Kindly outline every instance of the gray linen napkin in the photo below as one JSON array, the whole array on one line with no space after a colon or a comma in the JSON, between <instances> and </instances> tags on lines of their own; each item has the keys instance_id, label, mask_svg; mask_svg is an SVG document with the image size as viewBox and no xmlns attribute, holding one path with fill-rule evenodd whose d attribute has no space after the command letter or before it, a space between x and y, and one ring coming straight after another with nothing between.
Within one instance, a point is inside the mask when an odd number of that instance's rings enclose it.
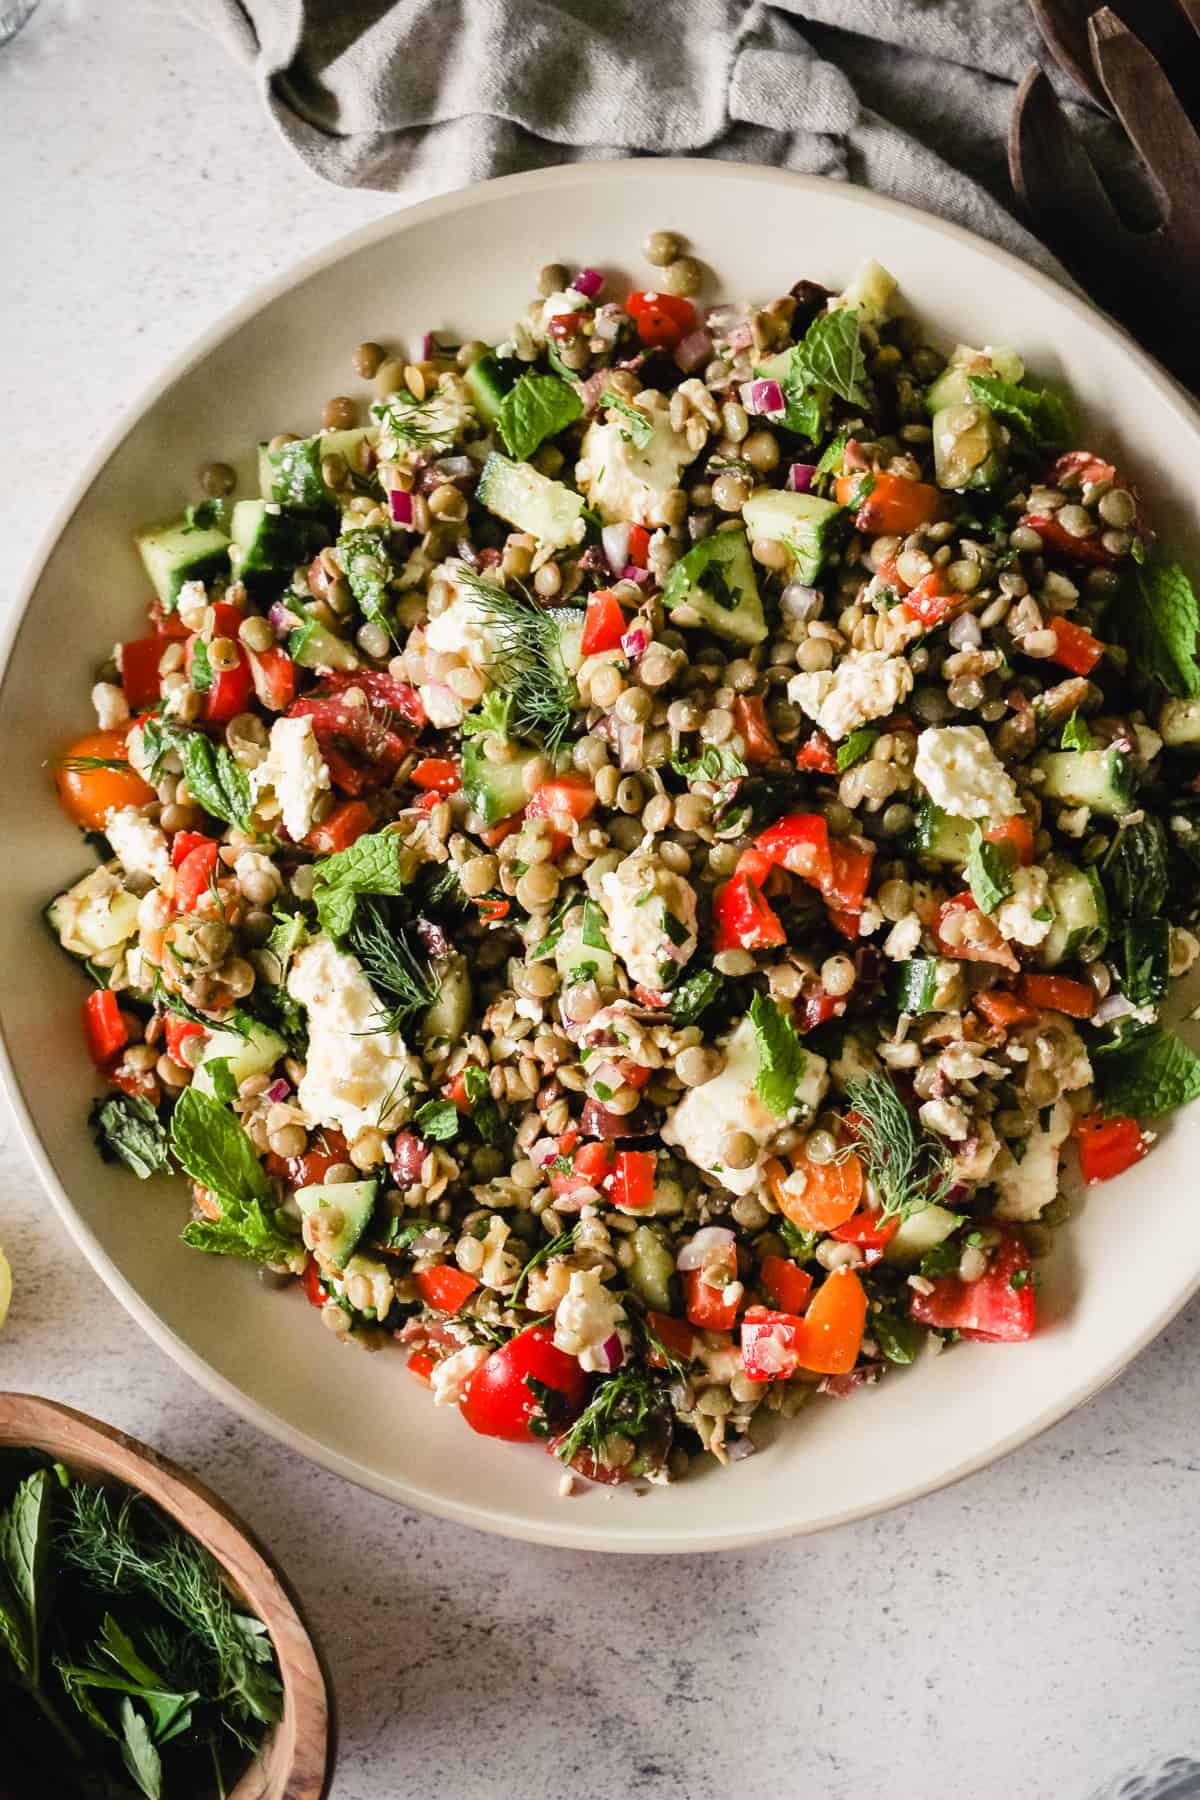
<instances>
[{"instance_id":1,"label":"gray linen napkin","mask_svg":"<svg viewBox=\"0 0 1200 1800\"><path fill-rule=\"evenodd\" d=\"M403 191L409 199L509 172L579 159L642 154L707 154L851 180L953 219L1062 276L1056 261L1007 212L1004 140L1016 82L1038 51L1026 0L684 0L187 0L188 16L219 32L237 56L252 64L268 110L290 145L320 177L335 183ZM1102 164L1121 166L1121 139L1092 109L1078 108L1078 118Z\"/></svg>"}]
</instances>

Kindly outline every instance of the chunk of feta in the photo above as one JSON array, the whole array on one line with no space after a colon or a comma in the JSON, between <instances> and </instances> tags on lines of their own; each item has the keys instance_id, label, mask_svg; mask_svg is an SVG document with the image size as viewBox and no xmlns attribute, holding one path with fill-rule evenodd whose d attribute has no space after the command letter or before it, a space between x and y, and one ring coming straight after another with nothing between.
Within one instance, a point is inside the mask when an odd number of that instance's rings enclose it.
<instances>
[{"instance_id":1,"label":"chunk of feta","mask_svg":"<svg viewBox=\"0 0 1200 1800\"><path fill-rule=\"evenodd\" d=\"M487 1358L490 1352L486 1346L470 1344L435 1363L430 1373L430 1384L436 1406L456 1405L461 1399L468 1380Z\"/></svg>"},{"instance_id":2,"label":"chunk of feta","mask_svg":"<svg viewBox=\"0 0 1200 1800\"><path fill-rule=\"evenodd\" d=\"M485 607L462 582L462 565L454 560L441 564L433 573L432 579L444 584L454 597L446 609L428 620L424 628L425 645L433 651L463 655L476 670L485 671L499 649L499 634Z\"/></svg>"},{"instance_id":3,"label":"chunk of feta","mask_svg":"<svg viewBox=\"0 0 1200 1800\"><path fill-rule=\"evenodd\" d=\"M630 1341L626 1316L618 1296L604 1286L597 1269L572 1271L568 1288L555 1310L554 1345L568 1355L576 1356L585 1372L609 1373L613 1365L603 1349L616 1334L625 1348Z\"/></svg>"},{"instance_id":4,"label":"chunk of feta","mask_svg":"<svg viewBox=\"0 0 1200 1800\"><path fill-rule=\"evenodd\" d=\"M618 867L601 877L600 896L608 921L610 948L621 958L632 981L656 989L666 987L697 948L696 895L688 880L664 868L652 855L638 851L626 857Z\"/></svg>"},{"instance_id":5,"label":"chunk of feta","mask_svg":"<svg viewBox=\"0 0 1200 1800\"><path fill-rule=\"evenodd\" d=\"M919 735L914 768L916 778L934 803L951 816L970 819L987 818L1000 821L1024 811L1013 781L994 753L984 730L978 726L929 727Z\"/></svg>"},{"instance_id":6,"label":"chunk of feta","mask_svg":"<svg viewBox=\"0 0 1200 1800\"><path fill-rule=\"evenodd\" d=\"M170 852L166 836L158 825L146 817L137 806L129 806L109 812L105 824L105 834L115 855L128 875L143 876L157 883L163 882L171 869Z\"/></svg>"},{"instance_id":7,"label":"chunk of feta","mask_svg":"<svg viewBox=\"0 0 1200 1800\"><path fill-rule=\"evenodd\" d=\"M1027 946L1035 946L1041 943L1050 930L1054 918L1049 903L1049 876L1044 868L1035 865L1016 869L1013 873L1013 894L995 909L992 917L1005 938Z\"/></svg>"},{"instance_id":8,"label":"chunk of feta","mask_svg":"<svg viewBox=\"0 0 1200 1800\"><path fill-rule=\"evenodd\" d=\"M835 670L798 673L788 683L788 695L836 743L866 723L894 712L912 690L914 674L907 660L878 651L868 651L842 660Z\"/></svg>"},{"instance_id":9,"label":"chunk of feta","mask_svg":"<svg viewBox=\"0 0 1200 1800\"><path fill-rule=\"evenodd\" d=\"M476 418L469 392L460 377L446 371L439 378L437 387L418 403L407 391L395 394L375 403L371 409L372 417L380 426L379 448L384 459L410 462L418 449L424 455L446 453L469 435L476 425Z\"/></svg>"},{"instance_id":10,"label":"chunk of feta","mask_svg":"<svg viewBox=\"0 0 1200 1800\"><path fill-rule=\"evenodd\" d=\"M251 792L255 799L268 791L278 802L285 830L294 842L300 843L312 828L314 807L321 794L331 788L330 774L317 743L310 716L277 718L271 728L267 758L250 773Z\"/></svg>"},{"instance_id":11,"label":"chunk of feta","mask_svg":"<svg viewBox=\"0 0 1200 1800\"><path fill-rule=\"evenodd\" d=\"M785 1124L816 1112L828 1085L827 1061L813 1051L807 1051L794 1105L782 1119L766 1106L755 1089L760 1065L757 1036L748 1017L740 1022L723 1046L726 1061L721 1073L700 1087L689 1091L669 1116L662 1129L663 1142L679 1150L693 1165L709 1174L735 1194L747 1193L760 1185L762 1166L771 1153L771 1146ZM744 1170L729 1169L722 1161L722 1141L733 1131L747 1132L759 1150L753 1165Z\"/></svg>"},{"instance_id":12,"label":"chunk of feta","mask_svg":"<svg viewBox=\"0 0 1200 1800\"><path fill-rule=\"evenodd\" d=\"M545 299L542 309L540 323L543 336L545 335L552 320L575 312L593 311L593 302L578 289L570 288L553 293Z\"/></svg>"},{"instance_id":13,"label":"chunk of feta","mask_svg":"<svg viewBox=\"0 0 1200 1800\"><path fill-rule=\"evenodd\" d=\"M76 957L86 958L128 942L137 933L139 903L109 866L101 866L94 869L51 903L48 916L63 948Z\"/></svg>"},{"instance_id":14,"label":"chunk of feta","mask_svg":"<svg viewBox=\"0 0 1200 1800\"><path fill-rule=\"evenodd\" d=\"M998 1197L993 1209L995 1217L1016 1221L1033 1221L1057 1195L1061 1148L1070 1132L1073 1116L1069 1103L1061 1099L1054 1104L1045 1128L1038 1127L1024 1142L1019 1158L1012 1147L1006 1146L997 1160L993 1179Z\"/></svg>"},{"instance_id":15,"label":"chunk of feta","mask_svg":"<svg viewBox=\"0 0 1200 1800\"><path fill-rule=\"evenodd\" d=\"M595 421L586 431L576 469L576 483L605 523L631 522L648 525L661 524L660 509L668 493L677 488L683 471L694 457L685 434L671 428L667 402L657 397L638 402L651 424L651 438L642 448L633 442L627 425Z\"/></svg>"},{"instance_id":16,"label":"chunk of feta","mask_svg":"<svg viewBox=\"0 0 1200 1800\"><path fill-rule=\"evenodd\" d=\"M399 1032L378 1030L382 1007L355 956L337 950L328 937L318 936L297 954L287 981L289 995L307 1010L310 1041L305 1073L297 1092L298 1103L311 1124L341 1129L350 1142L367 1127L390 1131L409 1117L411 1106L408 1056L405 1043Z\"/></svg>"}]
</instances>

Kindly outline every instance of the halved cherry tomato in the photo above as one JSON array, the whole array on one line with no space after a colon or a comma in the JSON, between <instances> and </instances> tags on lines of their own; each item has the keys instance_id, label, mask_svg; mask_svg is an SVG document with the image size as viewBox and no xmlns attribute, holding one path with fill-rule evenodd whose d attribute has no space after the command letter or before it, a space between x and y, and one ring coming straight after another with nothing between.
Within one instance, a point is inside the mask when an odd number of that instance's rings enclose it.
<instances>
[{"instance_id":1,"label":"halved cherry tomato","mask_svg":"<svg viewBox=\"0 0 1200 1800\"><path fill-rule=\"evenodd\" d=\"M652 1206L657 1158L654 1151L621 1151L616 1156L610 1193L611 1202L618 1208L627 1211L644 1210Z\"/></svg>"},{"instance_id":2,"label":"halved cherry tomato","mask_svg":"<svg viewBox=\"0 0 1200 1800\"><path fill-rule=\"evenodd\" d=\"M293 1189L323 1184L330 1169L348 1160L348 1146L343 1134L335 1129L326 1128L302 1155L282 1159L270 1151L265 1159L268 1173Z\"/></svg>"},{"instance_id":3,"label":"halved cherry tomato","mask_svg":"<svg viewBox=\"0 0 1200 1800\"><path fill-rule=\"evenodd\" d=\"M735 695L732 706L735 730L743 740L746 763L753 765L776 761L780 755L779 747L768 723L764 699L759 696Z\"/></svg>"},{"instance_id":4,"label":"halved cherry tomato","mask_svg":"<svg viewBox=\"0 0 1200 1800\"><path fill-rule=\"evenodd\" d=\"M312 828L303 841L305 847L320 855L329 855L348 847L372 828L373 816L367 804L359 800L348 800L337 804L324 820Z\"/></svg>"},{"instance_id":5,"label":"halved cherry tomato","mask_svg":"<svg viewBox=\"0 0 1200 1800\"><path fill-rule=\"evenodd\" d=\"M410 729L419 731L427 720L419 694L410 685L380 671L364 670L324 677L318 689L292 704L287 716L310 716L313 730L335 786L354 796L369 788L388 785L410 747Z\"/></svg>"},{"instance_id":6,"label":"halved cherry tomato","mask_svg":"<svg viewBox=\"0 0 1200 1800\"><path fill-rule=\"evenodd\" d=\"M1034 828L1029 814L1018 814L998 824L990 826L983 834L989 842L998 844L1012 852L1019 863L1024 866L1030 866L1034 859Z\"/></svg>"},{"instance_id":7,"label":"halved cherry tomato","mask_svg":"<svg viewBox=\"0 0 1200 1800\"><path fill-rule=\"evenodd\" d=\"M395 715L415 732L421 731L428 722L419 691L410 684L384 671L359 669L354 671L332 672L322 675L318 687L314 689L312 698L336 697L353 688L364 694L371 706Z\"/></svg>"},{"instance_id":8,"label":"halved cherry tomato","mask_svg":"<svg viewBox=\"0 0 1200 1800\"><path fill-rule=\"evenodd\" d=\"M646 1316L649 1327L667 1352L681 1362L688 1364L692 1361L695 1353L695 1338L692 1326L686 1322L656 1311L648 1310ZM655 1367L666 1367L665 1360L656 1349L651 1348L648 1353L648 1361Z\"/></svg>"},{"instance_id":9,"label":"halved cherry tomato","mask_svg":"<svg viewBox=\"0 0 1200 1800\"><path fill-rule=\"evenodd\" d=\"M511 1441L527 1441L539 1435L530 1429L530 1419L541 1412L541 1403L528 1383L530 1379L558 1394L564 1414L571 1417L581 1409L587 1397L588 1379L575 1357L567 1355L554 1345L553 1332L544 1326L531 1326L491 1353L468 1380L459 1407L468 1425L478 1433Z\"/></svg>"},{"instance_id":10,"label":"halved cherry tomato","mask_svg":"<svg viewBox=\"0 0 1200 1800\"><path fill-rule=\"evenodd\" d=\"M903 596L901 608L910 618L919 622L927 629L932 629L942 622L957 597L956 591L944 585L941 569L935 569Z\"/></svg>"},{"instance_id":11,"label":"halved cherry tomato","mask_svg":"<svg viewBox=\"0 0 1200 1800\"><path fill-rule=\"evenodd\" d=\"M1117 472L1115 466L1084 450L1065 453L1057 459L1050 470L1049 486L1079 489L1106 481L1117 484Z\"/></svg>"},{"instance_id":12,"label":"halved cherry tomato","mask_svg":"<svg viewBox=\"0 0 1200 1800\"><path fill-rule=\"evenodd\" d=\"M760 1272L762 1286L776 1305L785 1313L800 1314L807 1303L813 1286L813 1278L791 1259L775 1256L763 1257Z\"/></svg>"},{"instance_id":13,"label":"halved cherry tomato","mask_svg":"<svg viewBox=\"0 0 1200 1800\"><path fill-rule=\"evenodd\" d=\"M556 777L542 784L531 796L526 807L526 817L539 818L552 818L559 814L577 824L588 817L596 805L596 793L592 782L586 775L567 773Z\"/></svg>"},{"instance_id":14,"label":"halved cherry tomato","mask_svg":"<svg viewBox=\"0 0 1200 1800\"><path fill-rule=\"evenodd\" d=\"M288 652L279 645L261 651L247 651L248 658L255 694L261 705L270 712L283 712L293 703L296 689L296 666Z\"/></svg>"},{"instance_id":15,"label":"halved cherry tomato","mask_svg":"<svg viewBox=\"0 0 1200 1800\"><path fill-rule=\"evenodd\" d=\"M704 1271L699 1269L684 1271L685 1310L688 1321L698 1329L725 1331L733 1329L744 1295L741 1284L737 1279L737 1265L736 1250L731 1246L718 1272L724 1276L724 1285L716 1286L706 1279Z\"/></svg>"},{"instance_id":16,"label":"halved cherry tomato","mask_svg":"<svg viewBox=\"0 0 1200 1800\"><path fill-rule=\"evenodd\" d=\"M1098 996L1095 988L1089 983L1049 974L1026 973L1022 975L1017 989L1018 997L1036 1010L1055 1010L1073 1018L1090 1019L1098 1003Z\"/></svg>"},{"instance_id":17,"label":"halved cherry tomato","mask_svg":"<svg viewBox=\"0 0 1200 1800\"><path fill-rule=\"evenodd\" d=\"M183 1064L185 1059L182 1053L182 1046L187 1039L198 1035L202 1037L206 1036L204 1027L196 1021L189 1020L170 1014L164 1020L166 1045L168 1053L175 1062Z\"/></svg>"},{"instance_id":18,"label":"halved cherry tomato","mask_svg":"<svg viewBox=\"0 0 1200 1800\"><path fill-rule=\"evenodd\" d=\"M172 867L177 869L191 852L209 845L216 847L216 840L202 833L183 830L175 833L171 842L171 859Z\"/></svg>"},{"instance_id":19,"label":"halved cherry tomato","mask_svg":"<svg viewBox=\"0 0 1200 1800\"><path fill-rule=\"evenodd\" d=\"M82 1010L85 1037L89 1053L97 1067L103 1067L113 1059L128 1041L128 1030L121 1016L117 994L109 989L97 989L88 995Z\"/></svg>"},{"instance_id":20,"label":"halved cherry tomato","mask_svg":"<svg viewBox=\"0 0 1200 1800\"><path fill-rule=\"evenodd\" d=\"M1021 1341L1030 1338L1034 1329L1034 1296L1031 1261L1028 1250L1015 1234L1006 1234L986 1273L976 1281L964 1282L956 1273L936 1278L929 1294L914 1293L910 1307L911 1316L919 1322L945 1330L956 1330L964 1337L988 1341Z\"/></svg>"},{"instance_id":21,"label":"halved cherry tomato","mask_svg":"<svg viewBox=\"0 0 1200 1800\"><path fill-rule=\"evenodd\" d=\"M122 690L132 711L139 712L152 707L159 698L160 688L159 663L164 651L164 641L159 635L121 643L119 660Z\"/></svg>"},{"instance_id":22,"label":"halved cherry tomato","mask_svg":"<svg viewBox=\"0 0 1200 1800\"><path fill-rule=\"evenodd\" d=\"M796 757L797 767L805 770L826 774L835 774L837 770L836 756L832 743L825 733L818 730L814 732L798 752Z\"/></svg>"},{"instance_id":23,"label":"halved cherry tomato","mask_svg":"<svg viewBox=\"0 0 1200 1800\"><path fill-rule=\"evenodd\" d=\"M619 648L625 629L625 619L619 602L612 590L599 590L588 597L581 651L585 657Z\"/></svg>"},{"instance_id":24,"label":"halved cherry tomato","mask_svg":"<svg viewBox=\"0 0 1200 1800\"><path fill-rule=\"evenodd\" d=\"M939 518L943 509L943 497L936 487L893 474L878 473L873 476L874 484L860 506L857 502L860 487L870 482L871 477L858 474L840 477L835 485L838 504L857 508L854 521L857 530L869 535L906 535Z\"/></svg>"},{"instance_id":25,"label":"halved cherry tomato","mask_svg":"<svg viewBox=\"0 0 1200 1800\"><path fill-rule=\"evenodd\" d=\"M967 892L952 897L940 906L936 915L933 928L939 947L946 956L954 959L992 963L1016 972L1019 968L1017 957L993 920L979 910L972 894ZM979 922L971 927L973 936L965 936L958 922L969 915ZM947 925L951 923L951 937L945 936Z\"/></svg>"},{"instance_id":26,"label":"halved cherry tomato","mask_svg":"<svg viewBox=\"0 0 1200 1800\"><path fill-rule=\"evenodd\" d=\"M187 912L196 910L209 895L216 877L219 849L215 842L209 841L190 851L175 871L173 901L176 911Z\"/></svg>"},{"instance_id":27,"label":"halved cherry tomato","mask_svg":"<svg viewBox=\"0 0 1200 1800\"><path fill-rule=\"evenodd\" d=\"M697 327L697 312L686 299L651 291L635 291L629 295L625 303L626 310L637 324L639 340L643 345L672 348Z\"/></svg>"},{"instance_id":28,"label":"halved cherry tomato","mask_svg":"<svg viewBox=\"0 0 1200 1800\"><path fill-rule=\"evenodd\" d=\"M322 1283L319 1267L315 1259L310 1255L307 1260L301 1279L302 1289L310 1304L318 1308L323 1308L330 1296Z\"/></svg>"},{"instance_id":29,"label":"halved cherry tomato","mask_svg":"<svg viewBox=\"0 0 1200 1800\"><path fill-rule=\"evenodd\" d=\"M996 1029L1007 1030L1022 1025L1035 1022L1038 1016L1038 1011L1007 990L995 989L975 994L973 1004L986 1021Z\"/></svg>"},{"instance_id":30,"label":"halved cherry tomato","mask_svg":"<svg viewBox=\"0 0 1200 1800\"><path fill-rule=\"evenodd\" d=\"M406 1365L408 1373L428 1387L431 1383L432 1372L436 1364L432 1355L425 1351L415 1351L408 1357Z\"/></svg>"},{"instance_id":31,"label":"halved cherry tomato","mask_svg":"<svg viewBox=\"0 0 1200 1800\"><path fill-rule=\"evenodd\" d=\"M1081 676L1087 676L1104 655L1104 644L1089 631L1067 618L1054 618L1050 627L1055 637L1055 647L1050 660Z\"/></svg>"},{"instance_id":32,"label":"halved cherry tomato","mask_svg":"<svg viewBox=\"0 0 1200 1800\"><path fill-rule=\"evenodd\" d=\"M805 1313L803 1342L800 1351L800 1365L812 1371L827 1374L846 1373L854 1367L862 1344L867 1311L867 1294L854 1270L843 1267L832 1271L816 1292Z\"/></svg>"},{"instance_id":33,"label":"halved cherry tomato","mask_svg":"<svg viewBox=\"0 0 1200 1800\"><path fill-rule=\"evenodd\" d=\"M830 1236L841 1242L854 1243L867 1250L883 1250L898 1231L901 1220L898 1214L884 1220L877 1211L857 1212L850 1220L830 1230Z\"/></svg>"},{"instance_id":34,"label":"halved cherry tomato","mask_svg":"<svg viewBox=\"0 0 1200 1800\"><path fill-rule=\"evenodd\" d=\"M776 914L764 898L759 884L748 872L736 872L730 881L716 891L713 901L714 945L717 952L737 948L754 949L776 947L786 942L786 933Z\"/></svg>"},{"instance_id":35,"label":"halved cherry tomato","mask_svg":"<svg viewBox=\"0 0 1200 1800\"><path fill-rule=\"evenodd\" d=\"M476 1279L452 1264L442 1264L416 1273L414 1279L419 1292L427 1305L447 1314L457 1313L480 1285Z\"/></svg>"},{"instance_id":36,"label":"halved cherry tomato","mask_svg":"<svg viewBox=\"0 0 1200 1800\"><path fill-rule=\"evenodd\" d=\"M444 799L461 789L461 772L459 763L455 759L443 758L425 758L414 767L409 778L413 785Z\"/></svg>"},{"instance_id":37,"label":"halved cherry tomato","mask_svg":"<svg viewBox=\"0 0 1200 1800\"><path fill-rule=\"evenodd\" d=\"M1106 1117L1101 1114L1092 1114L1075 1122L1071 1131L1077 1143L1082 1173L1086 1182L1092 1184L1110 1179L1122 1173L1143 1157L1149 1146L1137 1120L1126 1116Z\"/></svg>"},{"instance_id":38,"label":"halved cherry tomato","mask_svg":"<svg viewBox=\"0 0 1200 1800\"><path fill-rule=\"evenodd\" d=\"M1084 538L1072 536L1054 515L1030 515L1022 516L1019 522L1022 527L1033 529L1041 537L1044 549L1053 558L1090 567L1110 566L1118 560L1117 556L1104 545L1100 534Z\"/></svg>"},{"instance_id":39,"label":"halved cherry tomato","mask_svg":"<svg viewBox=\"0 0 1200 1800\"><path fill-rule=\"evenodd\" d=\"M864 1170L859 1157L852 1152L833 1162L819 1163L809 1160L802 1147L794 1154L791 1174L774 1158L764 1167L779 1209L798 1227L807 1231L829 1231L851 1218L858 1209L864 1189Z\"/></svg>"},{"instance_id":40,"label":"halved cherry tomato","mask_svg":"<svg viewBox=\"0 0 1200 1800\"><path fill-rule=\"evenodd\" d=\"M110 812L128 807L146 805L155 798L154 790L128 765L127 734L129 727L124 725L121 729L91 732L74 741L62 754L55 771L55 780L60 802L70 818L85 830L102 831ZM126 765L119 768L92 768L81 765L92 759Z\"/></svg>"}]
</instances>

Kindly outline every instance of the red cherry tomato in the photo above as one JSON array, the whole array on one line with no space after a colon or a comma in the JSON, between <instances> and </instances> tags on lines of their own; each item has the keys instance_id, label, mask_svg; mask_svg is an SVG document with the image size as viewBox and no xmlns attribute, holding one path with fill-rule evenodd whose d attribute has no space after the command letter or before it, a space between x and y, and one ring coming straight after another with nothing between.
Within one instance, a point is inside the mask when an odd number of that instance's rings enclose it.
<instances>
[{"instance_id":1,"label":"red cherry tomato","mask_svg":"<svg viewBox=\"0 0 1200 1800\"><path fill-rule=\"evenodd\" d=\"M531 1417L535 1424L541 1421L540 1403L528 1383L530 1379L561 1395L564 1420L580 1411L587 1397L588 1379L576 1359L555 1348L551 1329L534 1325L493 1351L467 1382L460 1404L464 1419L478 1433L511 1441L528 1441L544 1434L531 1429Z\"/></svg>"},{"instance_id":2,"label":"red cherry tomato","mask_svg":"<svg viewBox=\"0 0 1200 1800\"><path fill-rule=\"evenodd\" d=\"M649 346L672 348L697 327L697 311L687 300L651 291L637 291L630 294L626 302L626 311L636 321L640 343Z\"/></svg>"}]
</instances>

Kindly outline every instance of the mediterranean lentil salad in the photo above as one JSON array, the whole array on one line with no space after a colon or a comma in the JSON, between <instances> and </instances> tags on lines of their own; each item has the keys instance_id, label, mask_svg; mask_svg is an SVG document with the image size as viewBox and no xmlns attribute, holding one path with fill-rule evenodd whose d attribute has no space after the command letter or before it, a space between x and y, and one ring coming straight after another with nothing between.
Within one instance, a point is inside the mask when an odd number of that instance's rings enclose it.
<instances>
[{"instance_id":1,"label":"mediterranean lentil salad","mask_svg":"<svg viewBox=\"0 0 1200 1800\"><path fill-rule=\"evenodd\" d=\"M1036 1329L1037 1260L1069 1210L1058 1180L1069 1147L1090 1183L1117 1175L1151 1150L1155 1118L1200 1093L1200 1060L1159 1018L1170 983L1192 965L1200 824L1198 606L1184 571L1162 558L1136 477L1078 441L1068 400L1030 377L1013 348L934 350L874 262L837 295L806 279L768 304L702 306L703 269L673 232L647 241L653 286L612 298L600 273L549 266L527 311L497 346L429 334L412 360L368 342L353 357L375 399L332 398L316 433L281 432L259 446L257 497L237 497L233 469L212 463L186 516L135 534L153 596L147 634L116 646L92 693L98 721L57 763L61 799L102 859L47 909L54 933L92 978L84 1034L107 1090L92 1111L99 1147L144 1177L178 1168L191 1180L186 1245L257 1262L269 1286L298 1283L332 1334L362 1348L402 1345L409 1371L482 1434L545 1444L573 1479L669 1481L703 1451L724 1463L751 1453L755 1416L839 1396L958 1338L1021 1341Z\"/></svg>"}]
</instances>

